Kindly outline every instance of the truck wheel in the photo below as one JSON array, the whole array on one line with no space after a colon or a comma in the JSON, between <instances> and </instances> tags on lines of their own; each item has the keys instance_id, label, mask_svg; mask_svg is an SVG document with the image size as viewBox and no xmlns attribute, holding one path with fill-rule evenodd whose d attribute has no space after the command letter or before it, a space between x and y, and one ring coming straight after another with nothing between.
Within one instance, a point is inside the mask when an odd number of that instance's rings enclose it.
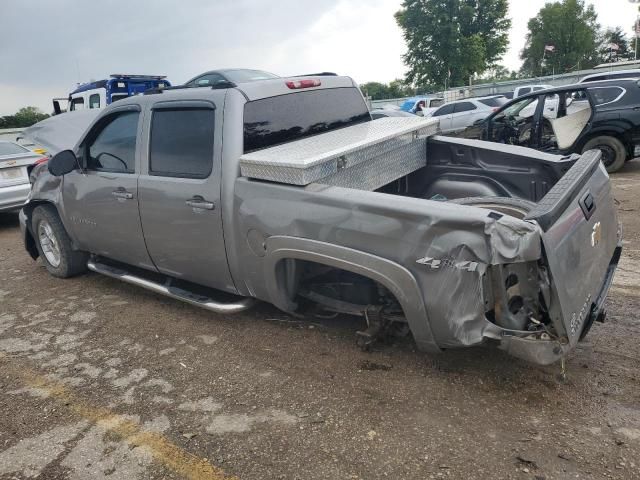
<instances>
[{"instance_id":1,"label":"truck wheel","mask_svg":"<svg viewBox=\"0 0 640 480\"><path fill-rule=\"evenodd\" d=\"M597 136L588 141L584 146L582 150L582 154L591 149L599 149L602 153L602 161L608 173L612 173L617 171L624 165L627 155L627 154L624 144L617 138L610 136Z\"/></svg>"},{"instance_id":2,"label":"truck wheel","mask_svg":"<svg viewBox=\"0 0 640 480\"><path fill-rule=\"evenodd\" d=\"M506 197L465 197L467 198L452 199L451 203L478 207L499 212L522 220L535 206L535 203L523 199Z\"/></svg>"},{"instance_id":3,"label":"truck wheel","mask_svg":"<svg viewBox=\"0 0 640 480\"><path fill-rule=\"evenodd\" d=\"M74 250L70 239L55 209L50 206L38 206L32 213L32 230L39 255L43 260L45 266L51 275L61 278L68 278L85 272L88 258L87 253Z\"/></svg>"}]
</instances>

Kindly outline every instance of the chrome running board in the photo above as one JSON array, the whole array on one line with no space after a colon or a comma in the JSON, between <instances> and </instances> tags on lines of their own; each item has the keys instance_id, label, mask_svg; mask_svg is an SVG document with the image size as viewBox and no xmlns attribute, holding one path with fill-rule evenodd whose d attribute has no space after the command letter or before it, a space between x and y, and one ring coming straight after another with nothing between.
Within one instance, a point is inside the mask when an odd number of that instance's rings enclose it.
<instances>
[{"instance_id":1,"label":"chrome running board","mask_svg":"<svg viewBox=\"0 0 640 480\"><path fill-rule=\"evenodd\" d=\"M88 261L87 268L92 271L123 281L184 302L203 308L216 313L222 313L231 314L240 312L248 309L256 303L254 298L245 297L236 302L224 303L216 301L208 297L176 287L167 286L132 274L122 269L101 263L92 259Z\"/></svg>"}]
</instances>

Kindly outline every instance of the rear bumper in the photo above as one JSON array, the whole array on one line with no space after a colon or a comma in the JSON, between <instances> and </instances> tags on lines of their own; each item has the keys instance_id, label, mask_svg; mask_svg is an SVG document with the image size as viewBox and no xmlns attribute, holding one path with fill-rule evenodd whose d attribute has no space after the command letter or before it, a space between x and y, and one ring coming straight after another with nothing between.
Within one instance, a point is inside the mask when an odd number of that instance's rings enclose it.
<instances>
[{"instance_id":1,"label":"rear bumper","mask_svg":"<svg viewBox=\"0 0 640 480\"><path fill-rule=\"evenodd\" d=\"M540 365L548 365L556 362L569 353L573 348L567 343L562 343L556 340L545 340L514 336L505 336L500 341L499 348L516 357ZM584 321L580 339L584 338L595 321L603 322L606 317L605 301L610 288L613 282L614 275L622 252L622 238L620 234L618 244L611 259L604 279L599 291L592 304L590 313Z\"/></svg>"},{"instance_id":2,"label":"rear bumper","mask_svg":"<svg viewBox=\"0 0 640 480\"><path fill-rule=\"evenodd\" d=\"M31 187L30 183L9 186L0 187L0 212L18 211L24 204L30 192Z\"/></svg>"}]
</instances>

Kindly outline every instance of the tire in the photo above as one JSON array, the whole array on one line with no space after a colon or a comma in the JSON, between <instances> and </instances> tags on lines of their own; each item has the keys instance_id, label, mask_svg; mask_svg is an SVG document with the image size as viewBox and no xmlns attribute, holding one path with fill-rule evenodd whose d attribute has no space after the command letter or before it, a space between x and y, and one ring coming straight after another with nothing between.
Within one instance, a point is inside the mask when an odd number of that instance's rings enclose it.
<instances>
[{"instance_id":1,"label":"tire","mask_svg":"<svg viewBox=\"0 0 640 480\"><path fill-rule=\"evenodd\" d=\"M506 197L467 197L451 200L451 203L478 207L499 212L516 218L523 219L537 204L523 199Z\"/></svg>"},{"instance_id":2,"label":"tire","mask_svg":"<svg viewBox=\"0 0 640 480\"><path fill-rule=\"evenodd\" d=\"M46 268L51 275L60 278L68 278L85 272L89 254L73 249L71 241L54 207L45 205L34 208L31 221L32 231L38 252Z\"/></svg>"},{"instance_id":3,"label":"tire","mask_svg":"<svg viewBox=\"0 0 640 480\"><path fill-rule=\"evenodd\" d=\"M592 138L586 143L582 149L582 154L589 150L596 149L600 150L602 153L602 161L608 173L613 173L619 170L625 163L627 156L627 152L623 143L615 137L602 135Z\"/></svg>"}]
</instances>

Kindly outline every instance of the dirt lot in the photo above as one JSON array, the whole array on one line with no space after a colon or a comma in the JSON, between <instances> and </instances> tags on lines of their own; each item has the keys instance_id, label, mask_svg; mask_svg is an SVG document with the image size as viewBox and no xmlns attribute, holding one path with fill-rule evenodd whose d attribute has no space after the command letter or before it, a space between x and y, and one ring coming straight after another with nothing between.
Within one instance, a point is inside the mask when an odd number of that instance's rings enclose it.
<instances>
[{"instance_id":1,"label":"dirt lot","mask_svg":"<svg viewBox=\"0 0 640 480\"><path fill-rule=\"evenodd\" d=\"M112 479L159 478L324 479L532 478L539 479L590 478L640 478L640 324L637 314L640 304L640 161L634 161L613 178L625 233L625 252L609 300L609 323L595 325L589 336L568 359L568 382L558 381L559 365L541 369L488 349L451 351L434 358L416 352L408 340L364 354L355 347L354 334L360 323L347 319L297 321L265 304L240 316L219 316L92 273L72 280L56 280L22 250L16 216L0 216L0 479Z\"/></svg>"}]
</instances>

